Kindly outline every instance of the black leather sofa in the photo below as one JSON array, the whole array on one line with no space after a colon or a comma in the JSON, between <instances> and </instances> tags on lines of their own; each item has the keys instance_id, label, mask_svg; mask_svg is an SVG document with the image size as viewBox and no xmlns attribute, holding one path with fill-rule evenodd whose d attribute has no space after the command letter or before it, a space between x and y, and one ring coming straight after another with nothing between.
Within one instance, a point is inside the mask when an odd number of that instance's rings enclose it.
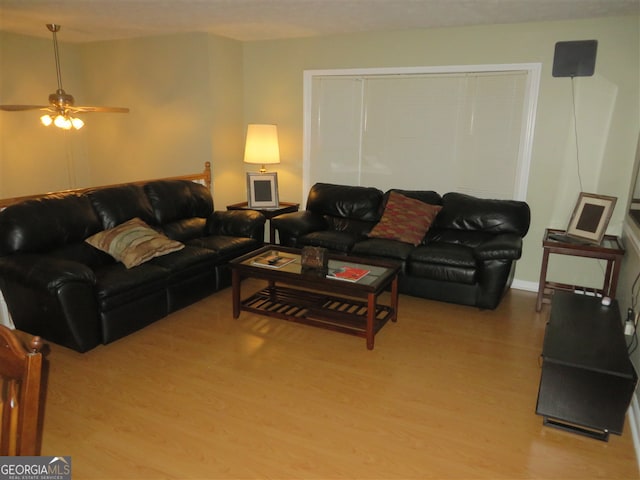
<instances>
[{"instance_id":1,"label":"black leather sofa","mask_svg":"<svg viewBox=\"0 0 640 480\"><path fill-rule=\"evenodd\" d=\"M459 193L447 193L442 196L433 191L410 191L394 189L384 193L376 188L318 183L310 189L305 210L275 217L273 221L283 245L300 248L307 246L325 247L334 252L350 253L362 257L376 257L400 262L402 266L399 282L400 293L487 309L495 309L512 282L516 261L522 254L522 239L528 231L530 222L530 209L526 203L519 201L482 199ZM371 238L367 235L380 220L391 192L396 192L424 203L443 207L418 245L385 238Z\"/></svg>"},{"instance_id":2,"label":"black leather sofa","mask_svg":"<svg viewBox=\"0 0 640 480\"><path fill-rule=\"evenodd\" d=\"M211 194L206 187L188 180L158 180L144 183L98 188L79 193L57 193L11 205L0 212L0 287L16 328L82 352L118 339L145 326L230 284L229 260L262 246L265 218L256 211L214 211ZM85 241L88 237L137 217L167 237L185 244L183 248L130 268Z\"/></svg>"}]
</instances>

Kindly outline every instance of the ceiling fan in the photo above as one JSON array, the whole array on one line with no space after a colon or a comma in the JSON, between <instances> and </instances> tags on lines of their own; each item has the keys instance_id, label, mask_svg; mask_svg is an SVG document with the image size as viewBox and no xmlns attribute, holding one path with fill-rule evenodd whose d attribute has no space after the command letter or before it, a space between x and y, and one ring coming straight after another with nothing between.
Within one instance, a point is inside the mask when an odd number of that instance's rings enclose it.
<instances>
[{"instance_id":1,"label":"ceiling fan","mask_svg":"<svg viewBox=\"0 0 640 480\"><path fill-rule=\"evenodd\" d=\"M78 118L71 116L78 113L97 112L128 113L130 109L123 107L89 106L75 106L73 96L65 92L62 85L58 48L57 37L57 32L60 31L60 25L52 24L47 24L48 31L52 32L56 67L58 88L55 93L49 94L49 105L0 105L0 110L10 111L40 110L48 113L41 117L41 122L47 126L53 124L58 127L68 130L72 128L79 129L84 125L84 122Z\"/></svg>"}]
</instances>

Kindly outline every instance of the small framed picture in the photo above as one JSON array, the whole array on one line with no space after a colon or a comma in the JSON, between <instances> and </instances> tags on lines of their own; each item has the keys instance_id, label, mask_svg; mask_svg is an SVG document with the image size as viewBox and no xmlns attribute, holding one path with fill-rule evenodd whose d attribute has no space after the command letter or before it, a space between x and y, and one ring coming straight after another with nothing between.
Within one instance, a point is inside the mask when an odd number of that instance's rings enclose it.
<instances>
[{"instance_id":1,"label":"small framed picture","mask_svg":"<svg viewBox=\"0 0 640 480\"><path fill-rule=\"evenodd\" d=\"M328 263L328 249L321 247L306 246L302 248L301 255L301 263L303 267L313 268L320 269L327 269Z\"/></svg>"},{"instance_id":2,"label":"small framed picture","mask_svg":"<svg viewBox=\"0 0 640 480\"><path fill-rule=\"evenodd\" d=\"M278 191L277 172L268 172L264 173L250 172L246 174L247 176L247 196L249 208L276 208L279 206Z\"/></svg>"},{"instance_id":3,"label":"small framed picture","mask_svg":"<svg viewBox=\"0 0 640 480\"><path fill-rule=\"evenodd\" d=\"M581 192L574 210L566 232L568 236L588 241L596 244L600 244L605 233L616 203L617 197L598 195Z\"/></svg>"}]
</instances>

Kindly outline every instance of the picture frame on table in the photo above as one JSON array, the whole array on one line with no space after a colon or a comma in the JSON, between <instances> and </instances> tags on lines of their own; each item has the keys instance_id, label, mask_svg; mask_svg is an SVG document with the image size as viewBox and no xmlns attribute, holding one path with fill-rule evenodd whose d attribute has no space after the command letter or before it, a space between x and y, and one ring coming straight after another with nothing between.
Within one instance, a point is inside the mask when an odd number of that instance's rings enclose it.
<instances>
[{"instance_id":1,"label":"picture frame on table","mask_svg":"<svg viewBox=\"0 0 640 480\"><path fill-rule=\"evenodd\" d=\"M249 172L246 174L247 182L247 199L249 208L277 208L279 205L277 172L267 172L263 173L257 172Z\"/></svg>"},{"instance_id":2,"label":"picture frame on table","mask_svg":"<svg viewBox=\"0 0 640 480\"><path fill-rule=\"evenodd\" d=\"M600 244L605 234L617 200L617 197L593 194L581 192L578 199L569 223L566 233L569 237L585 240L591 243Z\"/></svg>"}]
</instances>

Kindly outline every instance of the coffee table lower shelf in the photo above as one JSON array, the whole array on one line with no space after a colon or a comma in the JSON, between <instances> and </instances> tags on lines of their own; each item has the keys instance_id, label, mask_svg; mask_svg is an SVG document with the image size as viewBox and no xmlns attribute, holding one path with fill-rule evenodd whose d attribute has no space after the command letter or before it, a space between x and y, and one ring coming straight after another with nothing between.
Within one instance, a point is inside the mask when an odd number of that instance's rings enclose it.
<instances>
[{"instance_id":1,"label":"coffee table lower shelf","mask_svg":"<svg viewBox=\"0 0 640 480\"><path fill-rule=\"evenodd\" d=\"M291 321L367 338L367 326L368 306L367 302L349 298L330 295L323 293L278 286L273 286L262 289L241 302L241 310ZM391 306L375 304L376 310L373 323L373 332L374 336L389 320L396 321L395 310Z\"/></svg>"}]
</instances>

